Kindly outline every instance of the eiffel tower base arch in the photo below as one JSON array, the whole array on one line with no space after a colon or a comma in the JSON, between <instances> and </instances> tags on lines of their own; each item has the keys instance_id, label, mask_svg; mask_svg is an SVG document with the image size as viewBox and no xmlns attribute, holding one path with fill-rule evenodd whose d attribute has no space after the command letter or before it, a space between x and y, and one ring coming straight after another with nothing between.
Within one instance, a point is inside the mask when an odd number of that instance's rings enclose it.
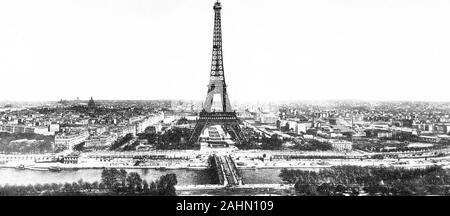
<instances>
[{"instance_id":1,"label":"eiffel tower base arch","mask_svg":"<svg viewBox=\"0 0 450 216\"><path fill-rule=\"evenodd\" d=\"M235 112L214 112L210 113L203 110L200 114L193 132L192 133L189 140L189 143L195 145L199 145L201 140L200 141L200 136L206 128L215 125L220 125L231 137L237 144L239 144L245 141L245 137L241 129L239 124L239 120Z\"/></svg>"}]
</instances>

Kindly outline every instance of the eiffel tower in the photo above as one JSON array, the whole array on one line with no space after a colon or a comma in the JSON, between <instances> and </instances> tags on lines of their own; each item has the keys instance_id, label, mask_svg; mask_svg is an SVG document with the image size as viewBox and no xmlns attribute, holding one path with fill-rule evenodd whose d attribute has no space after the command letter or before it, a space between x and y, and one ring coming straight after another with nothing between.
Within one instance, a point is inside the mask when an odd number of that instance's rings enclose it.
<instances>
[{"instance_id":1,"label":"eiffel tower","mask_svg":"<svg viewBox=\"0 0 450 216\"><path fill-rule=\"evenodd\" d=\"M213 125L220 125L225 132L229 134L234 141L238 144L245 141L245 137L241 130L237 116L235 111L232 110L226 87L223 64L222 43L221 18L221 11L222 7L220 1L215 2L213 9L215 13L214 24L213 44L212 57L212 62L207 94L205 102L203 104L203 108L199 115L199 118L189 140L189 143L194 144L198 144L200 140L200 136L205 129Z\"/></svg>"}]
</instances>

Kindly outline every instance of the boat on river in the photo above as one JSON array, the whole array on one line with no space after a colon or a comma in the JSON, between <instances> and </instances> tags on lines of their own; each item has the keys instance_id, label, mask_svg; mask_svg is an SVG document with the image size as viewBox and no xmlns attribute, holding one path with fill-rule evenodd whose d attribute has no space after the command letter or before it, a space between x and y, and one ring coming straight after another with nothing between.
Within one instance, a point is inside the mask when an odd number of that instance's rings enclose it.
<instances>
[{"instance_id":1,"label":"boat on river","mask_svg":"<svg viewBox=\"0 0 450 216\"><path fill-rule=\"evenodd\" d=\"M167 168L162 166L155 169L159 171L163 171L167 170Z\"/></svg>"},{"instance_id":2,"label":"boat on river","mask_svg":"<svg viewBox=\"0 0 450 216\"><path fill-rule=\"evenodd\" d=\"M42 171L48 171L48 168L44 168L34 167L24 167L29 170Z\"/></svg>"},{"instance_id":3,"label":"boat on river","mask_svg":"<svg viewBox=\"0 0 450 216\"><path fill-rule=\"evenodd\" d=\"M59 172L63 170L58 166L52 166L48 168L49 171L54 172Z\"/></svg>"}]
</instances>

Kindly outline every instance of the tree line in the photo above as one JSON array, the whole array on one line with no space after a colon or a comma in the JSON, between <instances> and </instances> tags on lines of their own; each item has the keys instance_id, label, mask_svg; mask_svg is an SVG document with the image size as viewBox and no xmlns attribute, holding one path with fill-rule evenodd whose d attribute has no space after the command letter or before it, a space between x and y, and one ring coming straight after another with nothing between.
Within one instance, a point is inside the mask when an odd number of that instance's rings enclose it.
<instances>
[{"instance_id":1,"label":"tree line","mask_svg":"<svg viewBox=\"0 0 450 216\"><path fill-rule=\"evenodd\" d=\"M316 150L323 151L327 151L332 150L332 146L330 143L318 141L319 140L310 140L306 141L303 141L299 144L294 145L294 149L302 151L318 151Z\"/></svg>"},{"instance_id":2,"label":"tree line","mask_svg":"<svg viewBox=\"0 0 450 216\"><path fill-rule=\"evenodd\" d=\"M450 183L450 175L449 171L437 166L430 167L422 169L414 169L379 167L340 166L328 168L317 171L293 170L283 169L280 174L282 180L295 185L295 190L298 195L359 195L363 194L372 195L450 195L449 187Z\"/></svg>"},{"instance_id":3,"label":"tree line","mask_svg":"<svg viewBox=\"0 0 450 216\"><path fill-rule=\"evenodd\" d=\"M284 142L283 140L279 139L279 136L275 134L269 137L263 134L263 135L256 133L253 129L249 128L242 128L242 131L248 140L244 142L237 146L240 149L246 150L248 149L252 149L273 150L281 150Z\"/></svg>"},{"instance_id":4,"label":"tree line","mask_svg":"<svg viewBox=\"0 0 450 216\"><path fill-rule=\"evenodd\" d=\"M103 169L101 176L101 181L90 182L86 182L81 179L77 182L69 183L36 184L32 185L30 184L26 186L20 185L6 185L0 186L0 196L37 196L41 195L45 196L76 195L125 195L138 195L161 196L176 196L176 191L175 186L177 183L177 179L175 174L168 174L161 176L158 180L153 181L149 184L146 180L143 180L139 174L135 172L128 173L123 169L118 170L114 168L109 169Z\"/></svg>"},{"instance_id":5,"label":"tree line","mask_svg":"<svg viewBox=\"0 0 450 216\"><path fill-rule=\"evenodd\" d=\"M132 140L133 139L133 135L130 133L128 134L127 134L123 137L117 140L111 145L109 150L114 150L118 148L128 142Z\"/></svg>"},{"instance_id":6,"label":"tree line","mask_svg":"<svg viewBox=\"0 0 450 216\"><path fill-rule=\"evenodd\" d=\"M193 149L195 146L187 142L188 141L193 130L189 128L179 128L175 127L170 129L163 133L147 133L139 134L139 137L143 139L147 139L149 145L154 145L155 149L162 150L172 150L189 149Z\"/></svg>"}]
</instances>

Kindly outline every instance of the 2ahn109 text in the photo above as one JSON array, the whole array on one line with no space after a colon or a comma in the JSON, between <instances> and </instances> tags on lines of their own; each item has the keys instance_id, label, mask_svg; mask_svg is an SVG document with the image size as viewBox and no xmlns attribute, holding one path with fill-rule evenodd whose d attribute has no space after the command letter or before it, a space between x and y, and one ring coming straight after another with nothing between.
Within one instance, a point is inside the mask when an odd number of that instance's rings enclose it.
<instances>
[{"instance_id":1,"label":"2ahn109 text","mask_svg":"<svg viewBox=\"0 0 450 216\"><path fill-rule=\"evenodd\" d=\"M221 201L221 206L220 210L223 211L269 211L273 210L274 206L273 201Z\"/></svg>"}]
</instances>

